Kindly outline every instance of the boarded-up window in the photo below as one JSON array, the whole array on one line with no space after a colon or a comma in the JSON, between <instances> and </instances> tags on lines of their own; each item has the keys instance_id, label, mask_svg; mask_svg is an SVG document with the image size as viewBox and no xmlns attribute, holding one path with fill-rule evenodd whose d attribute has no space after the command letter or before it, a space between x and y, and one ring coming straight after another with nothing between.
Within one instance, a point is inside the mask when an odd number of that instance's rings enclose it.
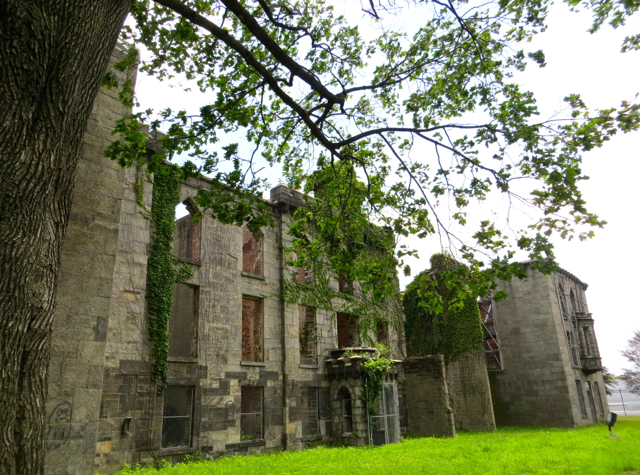
<instances>
[{"instance_id":1,"label":"boarded-up window","mask_svg":"<svg viewBox=\"0 0 640 475\"><path fill-rule=\"evenodd\" d=\"M198 313L199 287L185 284L173 284L173 307L171 316L169 322L169 331L170 335L169 344L169 357L184 357L193 358L197 357L197 337Z\"/></svg>"},{"instance_id":2,"label":"boarded-up window","mask_svg":"<svg viewBox=\"0 0 640 475\"><path fill-rule=\"evenodd\" d=\"M316 310L312 307L301 305L298 306L299 318L299 332L300 354L300 364L308 364L313 365L317 364L316 324Z\"/></svg>"},{"instance_id":3,"label":"boarded-up window","mask_svg":"<svg viewBox=\"0 0 640 475\"><path fill-rule=\"evenodd\" d=\"M200 261L200 244L201 228L200 223L194 224L195 208L189 203L185 203L186 210L189 214L176 220L176 225L174 233L173 250L176 257L183 260L196 261Z\"/></svg>"},{"instance_id":4,"label":"boarded-up window","mask_svg":"<svg viewBox=\"0 0 640 475\"><path fill-rule=\"evenodd\" d=\"M242 361L263 362L263 356L264 352L263 343L263 301L258 299L243 298L242 303Z\"/></svg>"},{"instance_id":5,"label":"boarded-up window","mask_svg":"<svg viewBox=\"0 0 640 475\"><path fill-rule=\"evenodd\" d=\"M377 342L385 345L389 345L389 340L388 323L381 321L377 321L376 328L377 338Z\"/></svg>"},{"instance_id":6,"label":"boarded-up window","mask_svg":"<svg viewBox=\"0 0 640 475\"><path fill-rule=\"evenodd\" d=\"M244 227L243 230L243 271L250 274L263 276L263 237L261 233L253 234L248 228Z\"/></svg>"},{"instance_id":7,"label":"boarded-up window","mask_svg":"<svg viewBox=\"0 0 640 475\"><path fill-rule=\"evenodd\" d=\"M343 348L356 347L358 344L358 338L357 317L344 313L337 313L337 322L338 344L338 348Z\"/></svg>"},{"instance_id":8,"label":"boarded-up window","mask_svg":"<svg viewBox=\"0 0 640 475\"><path fill-rule=\"evenodd\" d=\"M181 447L192 447L193 412L195 387L191 386L170 386L165 389L163 407L162 438L161 445L164 448Z\"/></svg>"},{"instance_id":9,"label":"boarded-up window","mask_svg":"<svg viewBox=\"0 0 640 475\"><path fill-rule=\"evenodd\" d=\"M246 441L259 440L263 438L263 415L263 392L261 387L245 386L241 388L241 441Z\"/></svg>"},{"instance_id":10,"label":"boarded-up window","mask_svg":"<svg viewBox=\"0 0 640 475\"><path fill-rule=\"evenodd\" d=\"M302 427L302 436L314 436L320 434L319 421L319 388L301 388L301 398L300 415Z\"/></svg>"}]
</instances>

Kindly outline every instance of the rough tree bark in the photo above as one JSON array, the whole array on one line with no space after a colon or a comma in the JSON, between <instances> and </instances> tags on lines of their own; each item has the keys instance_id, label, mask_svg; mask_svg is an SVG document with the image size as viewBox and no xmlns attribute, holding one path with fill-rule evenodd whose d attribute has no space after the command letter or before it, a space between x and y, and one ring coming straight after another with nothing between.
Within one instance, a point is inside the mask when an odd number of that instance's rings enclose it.
<instances>
[{"instance_id":1,"label":"rough tree bark","mask_svg":"<svg viewBox=\"0 0 640 475\"><path fill-rule=\"evenodd\" d=\"M68 219L81 143L90 112L121 27L131 4L131 0L96 1L92 0L0 0L0 467L3 474L39 474L43 472L43 432L48 360L60 251Z\"/></svg>"}]
</instances>

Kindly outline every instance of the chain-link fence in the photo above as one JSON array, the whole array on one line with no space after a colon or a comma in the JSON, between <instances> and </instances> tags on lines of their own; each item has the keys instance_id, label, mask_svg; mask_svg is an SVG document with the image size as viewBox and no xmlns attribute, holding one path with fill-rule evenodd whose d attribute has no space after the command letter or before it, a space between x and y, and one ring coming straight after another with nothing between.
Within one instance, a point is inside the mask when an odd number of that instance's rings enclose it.
<instances>
[{"instance_id":1,"label":"chain-link fence","mask_svg":"<svg viewBox=\"0 0 640 475\"><path fill-rule=\"evenodd\" d=\"M608 395L607 399L610 411L618 414L618 416L640 416L640 395L631 393L623 381L617 381L615 387L611 389L613 395Z\"/></svg>"}]
</instances>

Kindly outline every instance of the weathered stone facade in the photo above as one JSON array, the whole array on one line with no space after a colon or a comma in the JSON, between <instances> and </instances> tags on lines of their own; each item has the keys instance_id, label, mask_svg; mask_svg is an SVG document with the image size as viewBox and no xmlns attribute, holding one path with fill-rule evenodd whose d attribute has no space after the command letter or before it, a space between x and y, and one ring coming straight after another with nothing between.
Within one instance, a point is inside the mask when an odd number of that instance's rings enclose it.
<instances>
[{"instance_id":1,"label":"weathered stone facade","mask_svg":"<svg viewBox=\"0 0 640 475\"><path fill-rule=\"evenodd\" d=\"M496 423L500 426L562 426L571 427L593 423L603 419L608 410L602 374L602 367L592 322L585 298L586 285L573 275L561 269L548 277L526 265L527 278L522 280L500 281L497 289L507 291L507 299L495 304L497 316L497 334L500 346L499 355L503 370L490 372L490 378Z\"/></svg>"},{"instance_id":2,"label":"weathered stone facade","mask_svg":"<svg viewBox=\"0 0 640 475\"><path fill-rule=\"evenodd\" d=\"M273 189L267 205L276 225L254 236L243 227L222 224L206 215L195 225L188 215L177 222L173 251L178 259L193 265L196 273L184 283L174 285L174 311L169 322L170 338L167 390L159 397L158 384L151 379L152 359L146 316L147 263L152 235L151 222L143 216L136 199L137 169L122 169L103 155L116 120L128 112L117 99L117 91L103 89L99 93L85 138L67 235L63 248L49 372L45 471L47 475L113 473L125 464L148 463L159 457L175 461L196 451L207 457L301 448L318 443L358 445L397 442L401 433L428 436L455 436L454 414L460 428L471 429L494 428L484 360L479 352L445 366L441 355L395 362L386 379L378 414L368 414L362 400L363 358L340 355L332 349L358 345L357 323L347 315L286 303L280 298L282 280L300 272L286 265L283 250L289 243L288 228L293 213L305 197L283 185ZM581 413L574 379L603 391L596 345L586 303L573 313L585 344L580 347L580 367L571 367L554 281L530 271L529 281L504 283L511 298L500 304L503 373L491 373L497 421L517 425L573 425L590 422ZM393 358L403 356L403 335L390 325L369 336L391 346ZM191 212L196 212L192 199L199 189L210 186L206 179L189 179L181 188L181 200ZM581 296L577 279L560 274L553 279L568 279L565 292ZM142 199L146 208L151 208L152 183L143 179ZM149 139L149 150L158 152L157 140ZM344 282L331 283L338 292ZM131 73L118 73L123 81ZM544 298L548 309L540 310Z\"/></svg>"},{"instance_id":3,"label":"weathered stone facade","mask_svg":"<svg viewBox=\"0 0 640 475\"><path fill-rule=\"evenodd\" d=\"M99 92L86 131L78 168L75 193L62 253L57 296L57 307L53 328L46 411L45 448L46 452L45 469L48 474L70 473L83 474L93 473L102 394L110 315L113 313L112 296L118 277L114 272L118 264L118 246L123 232L121 225L124 197L128 187L124 186L126 171L103 157L104 149L113 139L111 134L115 121L127 112L118 99L116 91L103 89ZM132 244L144 241L137 229L128 229ZM141 264L126 273L132 279L145 268ZM123 55L124 51L115 51L114 60ZM126 80L127 73L122 73L119 79ZM128 73L134 81L135 74ZM141 277L144 286L144 273Z\"/></svg>"},{"instance_id":4,"label":"weathered stone facade","mask_svg":"<svg viewBox=\"0 0 640 475\"><path fill-rule=\"evenodd\" d=\"M64 244L49 376L49 395L47 403L46 474L83 474L116 472L124 464L147 463L159 457L177 461L186 454L199 452L206 457L299 448L317 442L359 444L367 442L366 419L359 396L360 379L350 381L353 424L348 432L341 421L339 395L342 386L324 376L329 351L338 347L338 324L331 312L286 303L280 298L281 282L298 271L285 265L283 249L288 243L287 231L293 210L302 203L302 195L281 185L272 191L271 200L266 202L277 226L264 228L255 243L244 228L222 224L205 215L195 226L188 216L177 223L173 253L196 268L192 278L174 286L174 311L169 323L171 333L167 391L159 397L157 383L150 379L152 364L146 317L147 262L152 235L151 222L144 217L136 200L136 169L122 169L102 154L113 138L111 133L115 120L127 112L117 100L117 91L101 90L85 139L68 233ZM193 210L192 198L199 188L208 187L207 179L191 179L181 187L181 200ZM381 332L397 356L400 352L401 336L391 327ZM151 205L152 183L143 179L143 202L148 209ZM388 381L397 396L397 369ZM312 338L303 341L300 333L312 330ZM149 148L158 148L151 138Z\"/></svg>"},{"instance_id":5,"label":"weathered stone facade","mask_svg":"<svg viewBox=\"0 0 640 475\"><path fill-rule=\"evenodd\" d=\"M454 420L454 412L451 406L451 400L446 380L446 374L443 354L433 356L404 359L403 363L406 398L405 405L407 412L408 434L413 435L441 437L455 437L456 432Z\"/></svg>"},{"instance_id":6,"label":"weathered stone facade","mask_svg":"<svg viewBox=\"0 0 640 475\"><path fill-rule=\"evenodd\" d=\"M480 346L476 351L459 357L453 361L446 363L446 378L452 410L453 410L456 430L495 430L496 426L495 422L485 355Z\"/></svg>"}]
</instances>

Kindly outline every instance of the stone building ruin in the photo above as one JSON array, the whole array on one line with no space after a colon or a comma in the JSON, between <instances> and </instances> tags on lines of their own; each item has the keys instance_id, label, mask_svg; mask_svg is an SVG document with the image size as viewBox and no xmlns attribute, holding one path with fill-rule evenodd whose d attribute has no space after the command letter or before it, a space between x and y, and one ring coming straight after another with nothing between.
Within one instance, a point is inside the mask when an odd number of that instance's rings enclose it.
<instances>
[{"instance_id":1,"label":"stone building ruin","mask_svg":"<svg viewBox=\"0 0 640 475\"><path fill-rule=\"evenodd\" d=\"M441 354L406 359L402 332L382 324L368 338L391 346L394 363L386 377L375 414L368 414L362 400L363 355L375 351L360 344L356 321L350 315L286 303L279 297L282 279L299 270L288 267L283 256L280 238L288 245L287 227L293 210L303 202L303 195L282 185L273 189L266 204L276 224L255 234L246 228L222 224L205 215L196 224L192 218L199 212L192 199L199 188L208 187L207 179L191 178L181 186L181 200L189 214L176 222L173 252L177 260L192 264L196 271L189 279L173 286L174 305L169 322L168 387L160 397L151 376L151 351L146 318L146 285L149 250L153 235L150 222L140 212L135 193L140 190L145 207L151 208L152 184L146 179L138 191L136 169L123 169L103 155L116 120L128 112L117 99L117 91L100 89L84 140L68 229L63 246L52 340L45 428L45 471L46 475L112 473L126 464L148 463L159 457L175 461L198 451L205 457L296 449L319 443L358 445L394 443L403 435L455 436L456 424L465 418L460 403L455 414L450 393L460 390L446 380L463 382L470 372L479 382L487 379L483 356L448 372ZM468 399L466 414L482 411L479 428L493 429L493 409L499 422L518 423L537 410L523 392L542 387L541 400L551 390L577 404L578 396L567 381L574 378L593 391L603 389L592 323L585 304L572 306L571 292L579 302L586 287L562 274L553 280L531 273L527 283L504 283L513 298L497 305L500 325L492 327L494 342L485 347L490 369L500 366L501 373L490 372L493 406L488 388ZM550 349L535 378L526 375L526 367L508 347L550 345L528 337L535 332L517 332L517 327L541 329L545 325L556 330L555 357ZM553 309L553 323L544 323L543 315L527 321L527 313L536 295L517 296L532 284L534 289L545 289L549 308ZM563 418L538 419L540 424L571 425L590 421L566 408ZM553 300L557 281L567 293L568 317L560 318L561 299ZM562 343L584 341L571 356L580 367L565 362ZM542 384L545 368L562 375L563 390L556 381ZM351 285L339 277L331 285L340 293ZM487 335L494 306L483 316ZM135 79L131 71L118 73L120 80ZM472 399L479 397L489 402L479 409ZM299 282L308 282L313 276L298 272ZM158 151L158 143L150 138L148 148ZM571 322L571 336L562 337ZM116 50L115 59L125 54Z\"/></svg>"},{"instance_id":2,"label":"stone building ruin","mask_svg":"<svg viewBox=\"0 0 640 475\"><path fill-rule=\"evenodd\" d=\"M556 426L573 427L603 421L608 409L602 373L602 365L594 330L594 321L588 309L585 292L589 286L564 269L558 269L549 276L544 275L526 263L527 279L498 282L498 290L505 290L508 296L505 300L497 303L486 300L481 303L487 361L496 423L500 426Z\"/></svg>"}]
</instances>

